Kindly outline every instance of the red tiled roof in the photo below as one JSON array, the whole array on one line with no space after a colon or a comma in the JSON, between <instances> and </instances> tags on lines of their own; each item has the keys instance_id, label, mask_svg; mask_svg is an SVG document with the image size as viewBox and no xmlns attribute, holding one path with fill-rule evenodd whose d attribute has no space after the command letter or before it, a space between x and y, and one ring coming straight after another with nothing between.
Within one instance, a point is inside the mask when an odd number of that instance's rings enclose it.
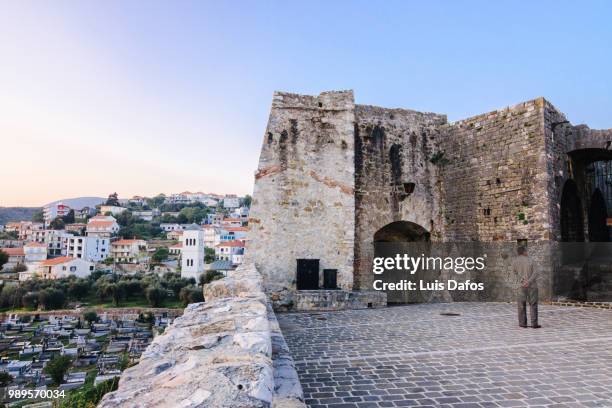
<instances>
[{"instance_id":1,"label":"red tiled roof","mask_svg":"<svg viewBox=\"0 0 612 408\"><path fill-rule=\"evenodd\" d=\"M50 259L45 260L41 262L42 267L43 266L53 266L69 262L75 260L76 258L64 256L65 257L61 257Z\"/></svg>"},{"instance_id":2,"label":"red tiled roof","mask_svg":"<svg viewBox=\"0 0 612 408\"><path fill-rule=\"evenodd\" d=\"M18 247L20 248L0 248L1 251L4 252L10 256L21 256L25 255L23 247Z\"/></svg>"},{"instance_id":3,"label":"red tiled roof","mask_svg":"<svg viewBox=\"0 0 612 408\"><path fill-rule=\"evenodd\" d=\"M247 231L248 231L248 228L246 227L224 227L221 229L223 229L229 232Z\"/></svg>"},{"instance_id":4,"label":"red tiled roof","mask_svg":"<svg viewBox=\"0 0 612 408\"><path fill-rule=\"evenodd\" d=\"M239 218L225 218L224 217L223 222L241 222L243 221Z\"/></svg>"},{"instance_id":5,"label":"red tiled roof","mask_svg":"<svg viewBox=\"0 0 612 408\"><path fill-rule=\"evenodd\" d=\"M97 228L108 227L112 226L114 223L114 221L91 221L87 224L87 228L93 227Z\"/></svg>"},{"instance_id":6,"label":"red tiled roof","mask_svg":"<svg viewBox=\"0 0 612 408\"><path fill-rule=\"evenodd\" d=\"M173 245L172 245L168 248L182 248L183 244L182 246L182 243L178 243Z\"/></svg>"},{"instance_id":7,"label":"red tiled roof","mask_svg":"<svg viewBox=\"0 0 612 408\"><path fill-rule=\"evenodd\" d=\"M135 243L144 242L143 240L135 239L123 239L115 241L110 245L130 245Z\"/></svg>"}]
</instances>

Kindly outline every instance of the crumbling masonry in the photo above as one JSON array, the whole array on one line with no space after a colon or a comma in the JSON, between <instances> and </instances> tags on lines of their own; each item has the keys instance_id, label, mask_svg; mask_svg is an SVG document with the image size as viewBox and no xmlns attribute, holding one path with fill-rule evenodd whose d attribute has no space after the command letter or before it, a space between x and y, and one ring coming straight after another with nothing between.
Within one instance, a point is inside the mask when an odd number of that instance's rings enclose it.
<instances>
[{"instance_id":1,"label":"crumbling masonry","mask_svg":"<svg viewBox=\"0 0 612 408\"><path fill-rule=\"evenodd\" d=\"M610 241L610 228L605 224L612 205L611 189L591 178L594 166L608 178L610 169L612 130L591 130L586 125L572 126L552 104L541 98L449 124L445 115L354 104L353 91L340 91L311 96L277 92L274 96L255 180L247 258L256 264L270 293L296 290L296 259L318 259L321 269L336 269L339 288L356 291L371 289L373 278L371 266L375 241L429 240L433 242L469 242L546 243L536 253L542 265L540 288L543 298L552 298L559 289L560 260L555 257L555 244L564 241ZM487 281L489 289L480 300L510 300L513 287L502 270L494 268L474 279Z\"/></svg>"}]
</instances>

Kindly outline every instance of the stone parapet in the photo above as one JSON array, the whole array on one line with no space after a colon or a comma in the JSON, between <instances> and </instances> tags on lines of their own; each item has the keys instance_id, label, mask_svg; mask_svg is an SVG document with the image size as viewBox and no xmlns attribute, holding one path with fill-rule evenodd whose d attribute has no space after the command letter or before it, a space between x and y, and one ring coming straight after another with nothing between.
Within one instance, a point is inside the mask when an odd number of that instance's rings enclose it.
<instances>
[{"instance_id":1,"label":"stone parapet","mask_svg":"<svg viewBox=\"0 0 612 408\"><path fill-rule=\"evenodd\" d=\"M263 291L262 279L253 265L243 265L227 277L205 286L204 291L206 302L189 305L182 316L176 319L166 332L156 338L142 355L139 364L124 371L121 377L118 390L106 395L98 406L103 408L144 407L304 407L302 390L290 356L271 307Z\"/></svg>"}]
</instances>

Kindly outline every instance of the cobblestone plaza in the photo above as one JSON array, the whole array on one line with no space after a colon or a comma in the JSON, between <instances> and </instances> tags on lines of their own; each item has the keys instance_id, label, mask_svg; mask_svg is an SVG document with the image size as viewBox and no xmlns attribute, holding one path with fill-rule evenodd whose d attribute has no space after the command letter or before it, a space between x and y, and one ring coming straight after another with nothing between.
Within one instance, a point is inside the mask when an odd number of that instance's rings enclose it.
<instances>
[{"instance_id":1,"label":"cobblestone plaza","mask_svg":"<svg viewBox=\"0 0 612 408\"><path fill-rule=\"evenodd\" d=\"M366 408L415 406L444 407L612 407L612 310L540 305L541 329L518 328L515 304L499 303L437 303L351 311L278 314L281 328L294 358L308 407L346 408L353 407Z\"/></svg>"}]
</instances>

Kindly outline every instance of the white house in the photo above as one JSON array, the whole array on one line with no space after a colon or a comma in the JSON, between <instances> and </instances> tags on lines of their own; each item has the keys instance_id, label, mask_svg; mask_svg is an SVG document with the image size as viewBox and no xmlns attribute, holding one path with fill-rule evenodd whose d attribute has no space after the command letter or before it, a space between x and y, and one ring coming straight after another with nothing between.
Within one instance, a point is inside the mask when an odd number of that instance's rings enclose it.
<instances>
[{"instance_id":1,"label":"white house","mask_svg":"<svg viewBox=\"0 0 612 408\"><path fill-rule=\"evenodd\" d=\"M0 248L0 250L8 255L8 262L2 267L5 272L13 268L18 264L25 264L25 253L23 247L19 247L17 248Z\"/></svg>"},{"instance_id":2,"label":"white house","mask_svg":"<svg viewBox=\"0 0 612 408\"><path fill-rule=\"evenodd\" d=\"M157 209L152 209L154 210L133 211L132 212L132 216L146 221L152 221L154 217L158 216L162 213Z\"/></svg>"},{"instance_id":3,"label":"white house","mask_svg":"<svg viewBox=\"0 0 612 408\"><path fill-rule=\"evenodd\" d=\"M215 199L210 197L204 197L201 201L202 203L208 207L216 207L218 204L218 200Z\"/></svg>"},{"instance_id":4,"label":"white house","mask_svg":"<svg viewBox=\"0 0 612 408\"><path fill-rule=\"evenodd\" d=\"M207 216L207 224L219 226L221 223L224 217L222 213L209 213Z\"/></svg>"},{"instance_id":5,"label":"white house","mask_svg":"<svg viewBox=\"0 0 612 408\"><path fill-rule=\"evenodd\" d=\"M110 253L110 238L102 236L88 236L84 237L80 236L74 236L69 238L68 244L67 255L68 257L79 258L89 261L96 262L102 261L111 256Z\"/></svg>"},{"instance_id":6,"label":"white house","mask_svg":"<svg viewBox=\"0 0 612 408\"><path fill-rule=\"evenodd\" d=\"M216 244L220 243L220 228L212 225L207 225L202 226L204 234L204 246L208 248L214 248Z\"/></svg>"},{"instance_id":7,"label":"white house","mask_svg":"<svg viewBox=\"0 0 612 408\"><path fill-rule=\"evenodd\" d=\"M61 201L57 203L49 204L43 208L43 215L46 226L54 219L58 217L62 217L67 215L72 210L69 206L62 203Z\"/></svg>"},{"instance_id":8,"label":"white house","mask_svg":"<svg viewBox=\"0 0 612 408\"><path fill-rule=\"evenodd\" d=\"M116 262L123 263L139 263L148 261L147 247L147 243L145 240L137 239L122 239L111 243L111 255Z\"/></svg>"},{"instance_id":9,"label":"white house","mask_svg":"<svg viewBox=\"0 0 612 408\"><path fill-rule=\"evenodd\" d=\"M172 240L180 240L181 237L183 233L182 229L181 231L171 231L166 234L167 239Z\"/></svg>"},{"instance_id":10,"label":"white house","mask_svg":"<svg viewBox=\"0 0 612 408\"><path fill-rule=\"evenodd\" d=\"M32 263L42 261L47 258L47 246L45 243L33 242L28 242L23 247L25 258L25 263Z\"/></svg>"},{"instance_id":11,"label":"white house","mask_svg":"<svg viewBox=\"0 0 612 408\"><path fill-rule=\"evenodd\" d=\"M107 238L117 233L120 228L115 218L111 216L98 215L90 219L87 224L86 230L88 236L107 237Z\"/></svg>"},{"instance_id":12,"label":"white house","mask_svg":"<svg viewBox=\"0 0 612 408\"><path fill-rule=\"evenodd\" d=\"M224 208L228 209L232 209L240 207L240 199L234 195L226 195L223 200L223 204Z\"/></svg>"},{"instance_id":13,"label":"white house","mask_svg":"<svg viewBox=\"0 0 612 408\"><path fill-rule=\"evenodd\" d=\"M169 253L171 255L179 255L181 254L182 244L180 241L179 243L172 245L168 247Z\"/></svg>"},{"instance_id":14,"label":"white house","mask_svg":"<svg viewBox=\"0 0 612 408\"><path fill-rule=\"evenodd\" d=\"M161 229L166 232L177 231L182 231L186 226L186 225L175 223L161 223L160 226Z\"/></svg>"},{"instance_id":15,"label":"white house","mask_svg":"<svg viewBox=\"0 0 612 408\"><path fill-rule=\"evenodd\" d=\"M49 257L62 256L66 256L69 242L70 238L74 237L74 235L66 231L62 230L49 230L45 237L45 243L47 246L47 254Z\"/></svg>"},{"instance_id":16,"label":"white house","mask_svg":"<svg viewBox=\"0 0 612 408\"><path fill-rule=\"evenodd\" d=\"M221 227L241 227L243 222L243 220L239 218L223 218L222 222L221 223Z\"/></svg>"},{"instance_id":17,"label":"white house","mask_svg":"<svg viewBox=\"0 0 612 408\"><path fill-rule=\"evenodd\" d=\"M147 202L146 197L138 196L133 196L132 198L128 200L128 203L136 205L145 205Z\"/></svg>"},{"instance_id":18,"label":"white house","mask_svg":"<svg viewBox=\"0 0 612 408\"><path fill-rule=\"evenodd\" d=\"M195 224L184 229L181 239L182 248L181 249L181 277L198 279L199 275L204 272L204 259L205 255L204 244L204 232L202 228Z\"/></svg>"},{"instance_id":19,"label":"white house","mask_svg":"<svg viewBox=\"0 0 612 408\"><path fill-rule=\"evenodd\" d=\"M38 230L43 230L44 228L43 223L34 222L30 221L21 221L17 222L10 222L5 225L5 232L16 232L19 240L27 240L27 238L33 231Z\"/></svg>"},{"instance_id":20,"label":"white house","mask_svg":"<svg viewBox=\"0 0 612 408\"><path fill-rule=\"evenodd\" d=\"M235 265L242 263L243 259L245 245L243 240L234 240L230 241L222 242L216 245L215 250L215 255L218 260L222 260L231 261Z\"/></svg>"},{"instance_id":21,"label":"white house","mask_svg":"<svg viewBox=\"0 0 612 408\"><path fill-rule=\"evenodd\" d=\"M226 241L246 239L247 231L248 233L248 228L244 227L236 227L228 226L226 227L222 227L218 228L219 234L218 238L215 243L215 245L222 242Z\"/></svg>"},{"instance_id":22,"label":"white house","mask_svg":"<svg viewBox=\"0 0 612 408\"><path fill-rule=\"evenodd\" d=\"M39 273L43 279L57 279L70 276L85 277L89 276L94 270L94 263L81 259L69 257L60 257L58 258L50 259L40 262Z\"/></svg>"},{"instance_id":23,"label":"white house","mask_svg":"<svg viewBox=\"0 0 612 408\"><path fill-rule=\"evenodd\" d=\"M116 206L110 205L104 205L100 206L100 214L105 215L110 212L112 216L117 215L127 210L125 207Z\"/></svg>"}]
</instances>

